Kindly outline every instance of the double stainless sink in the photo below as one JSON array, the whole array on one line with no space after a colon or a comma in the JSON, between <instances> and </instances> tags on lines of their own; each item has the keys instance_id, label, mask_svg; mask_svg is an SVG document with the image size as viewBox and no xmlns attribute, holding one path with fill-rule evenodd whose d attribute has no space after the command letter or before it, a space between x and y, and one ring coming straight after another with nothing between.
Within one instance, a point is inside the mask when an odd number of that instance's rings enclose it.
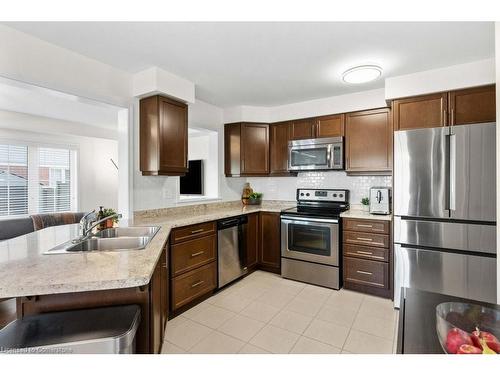
<instances>
[{"instance_id":1,"label":"double stainless sink","mask_svg":"<svg viewBox=\"0 0 500 375\"><path fill-rule=\"evenodd\" d=\"M159 225L149 227L120 227L103 230L98 232L91 237L82 241L69 241L53 248L43 254L52 254L71 253L82 252L105 251L130 250L140 250L145 248L160 229Z\"/></svg>"}]
</instances>

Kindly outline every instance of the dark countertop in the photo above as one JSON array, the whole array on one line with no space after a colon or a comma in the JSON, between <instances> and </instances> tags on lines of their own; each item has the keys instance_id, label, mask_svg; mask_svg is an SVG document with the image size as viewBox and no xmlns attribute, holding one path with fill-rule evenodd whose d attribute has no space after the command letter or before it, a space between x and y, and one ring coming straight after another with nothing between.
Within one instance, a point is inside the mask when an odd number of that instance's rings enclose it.
<instances>
[{"instance_id":1,"label":"dark countertop","mask_svg":"<svg viewBox=\"0 0 500 375\"><path fill-rule=\"evenodd\" d=\"M436 331L436 314L435 309L438 304L445 302L462 302L482 305L494 309L500 310L500 306L498 305L451 296L423 291L415 289L404 288L402 295L399 317L397 351L398 354L444 354L438 339Z\"/></svg>"}]
</instances>

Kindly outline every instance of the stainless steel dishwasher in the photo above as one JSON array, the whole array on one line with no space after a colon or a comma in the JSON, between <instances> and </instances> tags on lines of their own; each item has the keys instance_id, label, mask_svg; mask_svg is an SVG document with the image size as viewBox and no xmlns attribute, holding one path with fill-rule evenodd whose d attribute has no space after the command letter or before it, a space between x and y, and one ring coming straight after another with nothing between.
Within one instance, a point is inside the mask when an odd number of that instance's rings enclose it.
<instances>
[{"instance_id":1,"label":"stainless steel dishwasher","mask_svg":"<svg viewBox=\"0 0 500 375\"><path fill-rule=\"evenodd\" d=\"M218 287L220 288L240 277L248 272L247 266L246 241L246 228L248 221L247 215L240 216L217 221L218 235Z\"/></svg>"}]
</instances>

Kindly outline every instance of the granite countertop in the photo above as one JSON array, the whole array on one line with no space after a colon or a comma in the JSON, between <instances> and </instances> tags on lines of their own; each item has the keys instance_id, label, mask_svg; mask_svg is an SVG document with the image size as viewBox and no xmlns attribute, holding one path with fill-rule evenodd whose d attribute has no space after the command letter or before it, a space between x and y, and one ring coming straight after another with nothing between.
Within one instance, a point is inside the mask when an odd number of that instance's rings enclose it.
<instances>
[{"instance_id":1,"label":"granite countertop","mask_svg":"<svg viewBox=\"0 0 500 375\"><path fill-rule=\"evenodd\" d=\"M121 222L122 226L133 226L160 225L161 229L144 250L114 251L47 255L42 254L55 246L77 237L78 225L74 224L48 228L9 240L0 242L0 299L4 298L111 289L134 287L148 284L160 255L172 228L255 212L264 211L279 212L283 209L293 207L296 202L264 202L258 206L244 206L237 201L224 204L188 206L177 209L154 210L141 212L135 219Z\"/></svg>"},{"instance_id":2,"label":"granite countertop","mask_svg":"<svg viewBox=\"0 0 500 375\"><path fill-rule=\"evenodd\" d=\"M391 221L392 219L392 214L386 215L371 214L367 211L363 211L362 209L352 208L350 210L343 212L340 216L344 218L362 219L377 220Z\"/></svg>"}]
</instances>

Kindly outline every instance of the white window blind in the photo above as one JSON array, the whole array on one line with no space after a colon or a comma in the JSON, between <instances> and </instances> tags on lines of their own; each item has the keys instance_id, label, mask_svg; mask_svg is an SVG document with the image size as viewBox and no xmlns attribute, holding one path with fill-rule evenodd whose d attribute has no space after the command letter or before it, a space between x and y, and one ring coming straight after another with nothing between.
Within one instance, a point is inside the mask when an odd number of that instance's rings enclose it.
<instances>
[{"instance_id":1,"label":"white window blind","mask_svg":"<svg viewBox=\"0 0 500 375\"><path fill-rule=\"evenodd\" d=\"M28 148L25 146L20 146L0 144L0 216L24 215L28 213Z\"/></svg>"},{"instance_id":2,"label":"white window blind","mask_svg":"<svg viewBox=\"0 0 500 375\"><path fill-rule=\"evenodd\" d=\"M72 211L76 210L76 179L76 151L71 149L30 145L13 145L0 142L0 217L28 215L26 214Z\"/></svg>"}]
</instances>

